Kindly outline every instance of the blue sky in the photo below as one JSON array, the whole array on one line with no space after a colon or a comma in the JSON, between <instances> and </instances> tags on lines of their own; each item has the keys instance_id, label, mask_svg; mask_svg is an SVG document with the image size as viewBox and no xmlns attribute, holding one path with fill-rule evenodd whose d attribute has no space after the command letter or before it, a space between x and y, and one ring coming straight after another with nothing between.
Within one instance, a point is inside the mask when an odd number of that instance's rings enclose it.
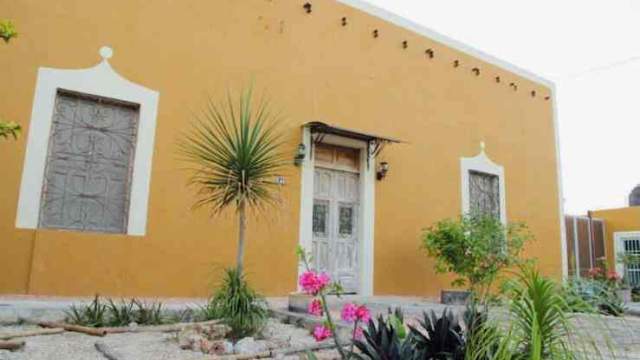
<instances>
[{"instance_id":1,"label":"blue sky","mask_svg":"<svg viewBox=\"0 0 640 360\"><path fill-rule=\"evenodd\" d=\"M640 1L636 0L456 0L440 1L418 0L366 0L371 3L421 24L429 28L554 81L557 85L565 209L567 213L584 213L588 210L626 206L628 192L640 181L640 23Z\"/></svg>"}]
</instances>

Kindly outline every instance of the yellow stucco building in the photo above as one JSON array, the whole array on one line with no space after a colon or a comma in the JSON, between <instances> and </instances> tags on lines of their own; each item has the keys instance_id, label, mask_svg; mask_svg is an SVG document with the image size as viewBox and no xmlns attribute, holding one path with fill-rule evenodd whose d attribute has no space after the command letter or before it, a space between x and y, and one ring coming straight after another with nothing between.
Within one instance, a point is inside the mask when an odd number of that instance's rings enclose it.
<instances>
[{"instance_id":1,"label":"yellow stucco building","mask_svg":"<svg viewBox=\"0 0 640 360\"><path fill-rule=\"evenodd\" d=\"M622 208L597 210L592 212L592 216L599 218L604 220L605 228L605 251L607 264L610 269L615 269L618 273L623 274L624 268L620 261L620 256L624 253L636 255L640 253L640 206L631 206ZM640 283L640 267L636 266L632 266L625 275L630 277L630 281L636 285Z\"/></svg>"},{"instance_id":2,"label":"yellow stucco building","mask_svg":"<svg viewBox=\"0 0 640 360\"><path fill-rule=\"evenodd\" d=\"M325 250L319 256L356 293L436 296L452 279L434 273L433 262L419 248L420 230L443 218L456 217L476 204L487 204L506 221L526 221L537 239L526 248L526 256L537 258L541 271L559 278L567 266L563 248L561 194L553 83L358 0L226 0L185 2L132 0L94 1L0 0L3 16L15 22L20 37L0 48L0 108L3 118L19 122L25 131L18 141L0 141L3 174L0 185L0 293L66 295L207 296L223 268L235 262L237 224L233 212L211 219L206 211L191 211L194 191L186 186L188 175L176 155L176 138L210 94L214 99L253 82L285 115L293 165L282 176L282 210L250 219L246 263L250 281L266 295L283 295L295 290L297 275L296 245ZM299 143L305 146L299 167L293 162ZM385 162L389 168L384 179L377 178Z\"/></svg>"}]
</instances>

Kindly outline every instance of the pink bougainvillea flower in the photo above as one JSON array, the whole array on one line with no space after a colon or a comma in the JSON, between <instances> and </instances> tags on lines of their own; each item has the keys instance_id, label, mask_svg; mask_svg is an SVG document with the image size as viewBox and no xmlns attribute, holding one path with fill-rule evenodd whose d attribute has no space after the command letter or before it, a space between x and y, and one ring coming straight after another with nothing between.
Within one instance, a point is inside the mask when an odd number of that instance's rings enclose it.
<instances>
[{"instance_id":1,"label":"pink bougainvillea flower","mask_svg":"<svg viewBox=\"0 0 640 360\"><path fill-rule=\"evenodd\" d=\"M341 317L343 321L351 323L357 320L357 312L358 308L355 304L349 303L348 303L343 306L341 313Z\"/></svg>"},{"instance_id":2,"label":"pink bougainvillea flower","mask_svg":"<svg viewBox=\"0 0 640 360\"><path fill-rule=\"evenodd\" d=\"M357 340L362 340L364 336L362 328L358 326L358 327L355 328L354 333L354 339Z\"/></svg>"},{"instance_id":3,"label":"pink bougainvillea flower","mask_svg":"<svg viewBox=\"0 0 640 360\"><path fill-rule=\"evenodd\" d=\"M370 312L368 308L364 305L360 305L357 309L356 311L356 315L358 320L364 322L368 322L371 316L370 317Z\"/></svg>"},{"instance_id":4,"label":"pink bougainvillea flower","mask_svg":"<svg viewBox=\"0 0 640 360\"><path fill-rule=\"evenodd\" d=\"M315 340L319 342L331 337L331 331L326 327L322 325L317 325L319 326L316 326L313 332L313 337L314 335Z\"/></svg>"},{"instance_id":5,"label":"pink bougainvillea flower","mask_svg":"<svg viewBox=\"0 0 640 360\"><path fill-rule=\"evenodd\" d=\"M616 271L609 271L607 275L608 279L612 281L616 281L620 280L620 277Z\"/></svg>"},{"instance_id":6,"label":"pink bougainvillea flower","mask_svg":"<svg viewBox=\"0 0 640 360\"><path fill-rule=\"evenodd\" d=\"M317 276L317 283L320 290L324 289L324 288L330 284L330 276L327 274L323 272Z\"/></svg>"},{"instance_id":7,"label":"pink bougainvillea flower","mask_svg":"<svg viewBox=\"0 0 640 360\"><path fill-rule=\"evenodd\" d=\"M299 284L305 293L312 295L316 295L326 287L330 282L330 277L325 273L317 274L312 271L306 271L300 276L299 280Z\"/></svg>"},{"instance_id":8,"label":"pink bougainvillea flower","mask_svg":"<svg viewBox=\"0 0 640 360\"><path fill-rule=\"evenodd\" d=\"M313 299L311 303L309 304L308 308L308 312L313 315L318 316L322 316L323 314L322 304L320 300L318 299Z\"/></svg>"}]
</instances>

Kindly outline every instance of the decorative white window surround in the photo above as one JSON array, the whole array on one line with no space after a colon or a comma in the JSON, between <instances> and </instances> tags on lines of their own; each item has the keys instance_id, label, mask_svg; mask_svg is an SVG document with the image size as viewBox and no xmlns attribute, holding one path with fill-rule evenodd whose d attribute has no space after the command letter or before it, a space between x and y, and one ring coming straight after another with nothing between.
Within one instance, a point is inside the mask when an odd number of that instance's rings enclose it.
<instances>
[{"instance_id":1,"label":"decorative white window surround","mask_svg":"<svg viewBox=\"0 0 640 360\"><path fill-rule=\"evenodd\" d=\"M21 184L16 223L17 228L38 229L42 187L53 115L55 101L58 90L66 90L101 97L110 98L140 105L138 131L132 175L130 201L128 217L127 235L141 236L145 235L147 218L149 192L159 93L129 81L117 73L110 65L108 60L112 55L112 49L103 46L100 50L102 61L94 67L86 69L55 69L41 67L38 72Z\"/></svg>"},{"instance_id":2,"label":"decorative white window surround","mask_svg":"<svg viewBox=\"0 0 640 360\"><path fill-rule=\"evenodd\" d=\"M627 275L624 272L624 264L618 261L620 254L624 252L624 240L631 239L640 239L640 231L627 231L625 232L614 232L613 236L614 240L614 252L613 256L615 264L616 272L621 275Z\"/></svg>"},{"instance_id":3,"label":"decorative white window surround","mask_svg":"<svg viewBox=\"0 0 640 360\"><path fill-rule=\"evenodd\" d=\"M359 227L358 232L362 234L359 251L359 268L360 289L357 295L368 296L373 296L374 266L374 227L375 205L375 183L376 179L375 164L373 160L367 167L367 157L369 153L366 142L330 135L323 137L323 143L340 146L360 149L360 198ZM312 216L314 197L314 163L313 148L311 144L310 128L303 127L303 143L307 150L306 156L301 166L301 200L300 213L299 244L305 251L310 252L312 248ZM301 266L297 269L299 276L304 270Z\"/></svg>"},{"instance_id":4,"label":"decorative white window surround","mask_svg":"<svg viewBox=\"0 0 640 360\"><path fill-rule=\"evenodd\" d=\"M462 214L468 214L470 210L470 191L469 184L471 171L476 171L497 176L499 180L500 202L500 218L502 222L506 224L507 220L506 215L506 197L505 186L504 167L495 163L486 155L484 143L481 143L481 151L476 157L460 158L461 174Z\"/></svg>"}]
</instances>

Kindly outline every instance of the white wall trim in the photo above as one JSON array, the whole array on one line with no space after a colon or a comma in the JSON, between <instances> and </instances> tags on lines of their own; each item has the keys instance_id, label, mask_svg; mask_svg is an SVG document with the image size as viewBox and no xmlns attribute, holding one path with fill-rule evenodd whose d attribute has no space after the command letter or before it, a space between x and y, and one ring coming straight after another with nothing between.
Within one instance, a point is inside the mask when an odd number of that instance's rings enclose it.
<instances>
[{"instance_id":1,"label":"white wall trim","mask_svg":"<svg viewBox=\"0 0 640 360\"><path fill-rule=\"evenodd\" d=\"M529 80L549 87L553 87L553 82L540 76L506 61L502 60L442 34L410 20L362 0L336 0L339 2L389 22L395 25L436 41L486 62L502 68Z\"/></svg>"},{"instance_id":2,"label":"white wall trim","mask_svg":"<svg viewBox=\"0 0 640 360\"><path fill-rule=\"evenodd\" d=\"M555 143L556 166L558 190L558 202L560 230L561 254L562 274L564 279L568 279L569 275L569 264L567 243L566 234L566 228L564 206L564 194L562 176L562 170L559 129L558 117L557 94L556 86L553 83L549 85L551 90L552 113L553 121L553 126Z\"/></svg>"},{"instance_id":3,"label":"white wall trim","mask_svg":"<svg viewBox=\"0 0 640 360\"><path fill-rule=\"evenodd\" d=\"M627 274L623 274L624 270L624 265L618 262L618 254L624 251L623 240L627 238L640 238L640 231L626 231L624 232L614 232L613 236L614 240L614 253L613 255L615 266L616 271L619 275L624 276Z\"/></svg>"},{"instance_id":4,"label":"white wall trim","mask_svg":"<svg viewBox=\"0 0 640 360\"><path fill-rule=\"evenodd\" d=\"M484 143L481 143L481 149L479 154L474 157L463 157L460 159L461 175L461 187L462 209L462 214L468 214L470 211L469 184L470 175L469 174L470 171L476 171L494 175L498 177L499 181L500 201L500 218L502 222L506 224L507 220L506 213L506 197L505 184L504 167L495 163L485 154Z\"/></svg>"},{"instance_id":5,"label":"white wall trim","mask_svg":"<svg viewBox=\"0 0 640 360\"><path fill-rule=\"evenodd\" d=\"M359 214L360 218L358 231L361 236L359 247L359 279L360 289L358 294L364 296L372 296L374 292L374 238L376 165L374 159L370 160L369 166L367 166L367 159L369 153L366 142L330 135L323 137L323 143L360 149L360 209ZM312 249L312 216L314 196L314 176L315 168L310 129L303 126L302 140L307 150L306 156L301 166L301 188L299 244L309 254ZM299 276L305 269L298 267Z\"/></svg>"},{"instance_id":6,"label":"white wall trim","mask_svg":"<svg viewBox=\"0 0 640 360\"><path fill-rule=\"evenodd\" d=\"M21 228L34 229L38 228L41 196L48 147L55 101L58 89L66 90L139 104L139 120L132 177L127 235L143 236L146 232L148 202L159 93L129 81L117 73L110 65L108 60L112 55L112 50L106 46L99 50L103 60L94 67L86 69L67 69L39 68L33 104L22 177L16 222L16 227Z\"/></svg>"}]
</instances>

